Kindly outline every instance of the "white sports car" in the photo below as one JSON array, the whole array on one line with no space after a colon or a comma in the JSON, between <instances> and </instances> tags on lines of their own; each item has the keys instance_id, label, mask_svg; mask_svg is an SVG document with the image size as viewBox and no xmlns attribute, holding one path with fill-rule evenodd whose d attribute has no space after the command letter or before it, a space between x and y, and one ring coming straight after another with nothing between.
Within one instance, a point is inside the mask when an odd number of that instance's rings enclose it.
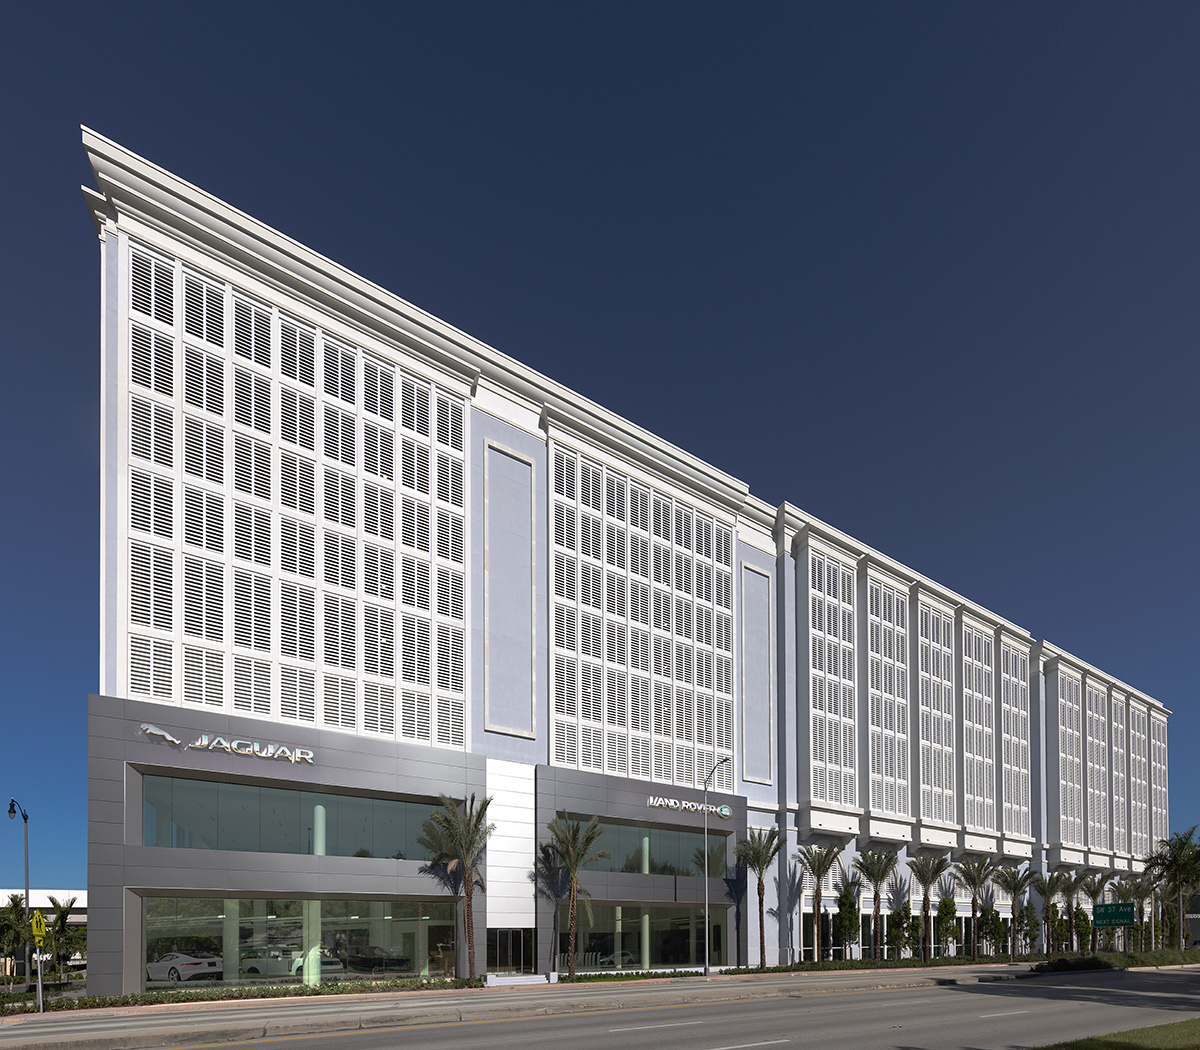
<instances>
[{"instance_id":1,"label":"white sports car","mask_svg":"<svg viewBox=\"0 0 1200 1050\"><path fill-rule=\"evenodd\" d=\"M151 981L169 981L176 982L194 979L207 979L218 980L222 978L222 960L213 954L201 951L189 952L174 952L165 954L146 966L147 979Z\"/></svg>"}]
</instances>

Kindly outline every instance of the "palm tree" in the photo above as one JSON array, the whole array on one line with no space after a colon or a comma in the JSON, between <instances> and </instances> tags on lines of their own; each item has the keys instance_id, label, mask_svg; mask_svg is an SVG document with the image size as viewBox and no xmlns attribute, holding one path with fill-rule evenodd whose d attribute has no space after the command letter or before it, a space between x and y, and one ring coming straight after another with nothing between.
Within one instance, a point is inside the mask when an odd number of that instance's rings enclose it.
<instances>
[{"instance_id":1,"label":"palm tree","mask_svg":"<svg viewBox=\"0 0 1200 1050\"><path fill-rule=\"evenodd\" d=\"M30 939L29 925L26 920L24 898L20 893L11 893L7 903L0 912L0 951L10 959L15 961L17 954ZM15 966L9 968L9 991L12 991Z\"/></svg>"},{"instance_id":2,"label":"palm tree","mask_svg":"<svg viewBox=\"0 0 1200 1050\"><path fill-rule=\"evenodd\" d=\"M778 827L774 826L765 831L756 828L751 830L747 838L739 842L735 848L735 856L755 873L757 885L760 952L760 969L766 969L764 904L765 884L765 873L777 857L783 846Z\"/></svg>"},{"instance_id":3,"label":"palm tree","mask_svg":"<svg viewBox=\"0 0 1200 1050\"><path fill-rule=\"evenodd\" d=\"M1195 838L1197 824L1182 832L1175 832L1167 839L1160 839L1158 847L1145 861L1145 870L1150 876L1161 880L1166 892L1175 894L1177 906L1179 951L1185 949L1187 925L1184 914L1184 898L1194 892L1200 881L1200 845Z\"/></svg>"},{"instance_id":4,"label":"palm tree","mask_svg":"<svg viewBox=\"0 0 1200 1050\"><path fill-rule=\"evenodd\" d=\"M1068 951L1076 951L1075 930L1075 912L1077 905L1077 898L1083 886L1086 876L1080 872L1069 872L1064 874L1061 888L1067 908L1068 930Z\"/></svg>"},{"instance_id":5,"label":"palm tree","mask_svg":"<svg viewBox=\"0 0 1200 1050\"><path fill-rule=\"evenodd\" d=\"M54 910L54 915L47 929L47 939L52 963L56 964L59 972L59 982L63 982L65 966L77 949L77 938L73 935L76 929L69 927L69 917L77 898L71 897L62 902L50 894L49 900Z\"/></svg>"},{"instance_id":6,"label":"palm tree","mask_svg":"<svg viewBox=\"0 0 1200 1050\"><path fill-rule=\"evenodd\" d=\"M433 863L443 865L451 878L461 875L464 906L465 935L467 942L469 979L473 982L476 976L473 928L473 890L476 885L486 893L486 885L479 866L482 862L488 839L496 825L487 823L486 816L492 798L486 797L477 804L473 793L462 808L448 795L442 794L439 800L442 807L434 811L424 825L418 844L429 852Z\"/></svg>"},{"instance_id":7,"label":"palm tree","mask_svg":"<svg viewBox=\"0 0 1200 1050\"><path fill-rule=\"evenodd\" d=\"M861 907L862 881L856 873L843 878L842 886L837 899L837 912L834 917L834 928L843 941L843 960L851 959L852 947L861 947Z\"/></svg>"},{"instance_id":8,"label":"palm tree","mask_svg":"<svg viewBox=\"0 0 1200 1050\"><path fill-rule=\"evenodd\" d=\"M954 871L954 882L961 888L971 894L971 919L972 927L971 940L972 962L978 962L978 938L977 934L979 899L986 891L995 870L995 865L988 857L976 859L964 859L959 861Z\"/></svg>"},{"instance_id":9,"label":"palm tree","mask_svg":"<svg viewBox=\"0 0 1200 1050\"><path fill-rule=\"evenodd\" d=\"M1023 870L1008 866L999 866L992 872L992 882L1010 897L1010 960L1015 962L1016 946L1017 917L1020 906L1019 898L1027 891L1033 879L1033 873L1027 868Z\"/></svg>"},{"instance_id":10,"label":"palm tree","mask_svg":"<svg viewBox=\"0 0 1200 1050\"><path fill-rule=\"evenodd\" d=\"M579 872L590 863L612 857L607 849L594 849L604 831L597 816L592 816L586 826L575 820L564 817L557 818L546 825L552 839L549 844L557 860L558 867L566 875L569 906L568 913L568 967L570 976L575 977L577 917L577 903L580 896ZM590 899L583 890L585 906L591 919ZM620 945L615 945L614 959L619 958Z\"/></svg>"},{"instance_id":11,"label":"palm tree","mask_svg":"<svg viewBox=\"0 0 1200 1050\"><path fill-rule=\"evenodd\" d=\"M872 888L874 894L872 920L874 959L879 960L881 951L880 934L881 894L882 888L895 872L898 864L898 854L892 850L869 850L857 855L852 866Z\"/></svg>"},{"instance_id":12,"label":"palm tree","mask_svg":"<svg viewBox=\"0 0 1200 1050\"><path fill-rule=\"evenodd\" d=\"M1145 903L1151 892L1151 880L1143 874L1133 878L1127 879L1118 884L1117 893L1125 895L1118 898L1137 904L1136 924L1138 935L1138 951L1144 950L1145 916ZM1127 949L1129 951L1127 931Z\"/></svg>"},{"instance_id":13,"label":"palm tree","mask_svg":"<svg viewBox=\"0 0 1200 1050\"><path fill-rule=\"evenodd\" d=\"M1093 918L1090 949L1092 954L1096 954L1098 943L1098 928L1095 922L1095 908L1097 904L1102 902L1107 888L1115 873L1110 871L1099 875L1089 875L1082 880L1080 890L1092 905L1093 913Z\"/></svg>"},{"instance_id":14,"label":"palm tree","mask_svg":"<svg viewBox=\"0 0 1200 1050\"><path fill-rule=\"evenodd\" d=\"M951 863L948 855L935 854L912 857L909 862L909 873L921 885L923 892L922 913L923 931L922 952L924 964L928 964L930 960L930 942L932 934L930 908L930 899L931 889L949 871Z\"/></svg>"},{"instance_id":15,"label":"palm tree","mask_svg":"<svg viewBox=\"0 0 1200 1050\"><path fill-rule=\"evenodd\" d=\"M814 896L815 960L819 965L822 959L822 887L823 881L833 869L841 852L841 846L832 845L825 847L811 845L800 848L797 857L814 881Z\"/></svg>"},{"instance_id":16,"label":"palm tree","mask_svg":"<svg viewBox=\"0 0 1200 1050\"><path fill-rule=\"evenodd\" d=\"M1043 900L1042 919L1045 932L1045 946L1047 957L1051 954L1051 909L1053 900L1062 890L1064 874L1057 872L1049 874L1036 873L1031 881L1031 886Z\"/></svg>"}]
</instances>

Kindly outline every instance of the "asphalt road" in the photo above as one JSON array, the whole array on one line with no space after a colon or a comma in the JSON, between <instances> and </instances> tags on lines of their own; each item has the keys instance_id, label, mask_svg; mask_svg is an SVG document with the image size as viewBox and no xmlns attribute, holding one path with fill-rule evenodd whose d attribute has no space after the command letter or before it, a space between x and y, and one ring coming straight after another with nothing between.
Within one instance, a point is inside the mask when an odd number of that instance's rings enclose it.
<instances>
[{"instance_id":1,"label":"asphalt road","mask_svg":"<svg viewBox=\"0 0 1200 1050\"><path fill-rule=\"evenodd\" d=\"M604 1050L791 1050L791 1046L840 1050L1009 1050L1200 1016L1200 971L1166 971L1075 974L991 983L878 988L867 974L816 983L794 976L756 981L516 989L427 997L407 1005L398 1001L300 1000L162 1010L107 1016L60 1015L0 1026L0 1047L188 1047L239 1044L293 1050L396 1050L420 1045L421 1050Z\"/></svg>"}]
</instances>

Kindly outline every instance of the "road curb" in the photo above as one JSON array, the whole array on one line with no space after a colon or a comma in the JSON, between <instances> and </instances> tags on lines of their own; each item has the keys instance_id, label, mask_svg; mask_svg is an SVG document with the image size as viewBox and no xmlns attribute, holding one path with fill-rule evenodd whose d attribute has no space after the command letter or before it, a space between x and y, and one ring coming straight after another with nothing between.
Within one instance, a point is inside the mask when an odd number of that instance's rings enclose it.
<instances>
[{"instance_id":1,"label":"road curb","mask_svg":"<svg viewBox=\"0 0 1200 1050\"><path fill-rule=\"evenodd\" d=\"M392 1000L370 995L316 997L297 1000L295 1006L342 1005L346 1008L305 1017L303 1007L284 1017L255 1017L253 1006L280 1005L279 999L233 1000L107 1008L94 1011L65 1011L7 1019L0 1026L0 1048L37 1050L144 1050L190 1042L215 1043L381 1029L594 1013L638 1008L730 1003L760 999L862 993L989 983L1041 976L1031 972L947 975L925 972L885 977L885 971L877 971L880 979L851 984L843 974L798 973L791 979L737 986L719 982L655 982L660 988L653 997L631 994L642 982L583 997L570 996L567 985L545 995L511 997L502 990L450 990L432 993L402 993ZM58 1021L83 1020L90 1013L101 1019L129 1019L128 1028L105 1035L95 1030L65 1033ZM249 1006L245 1019L205 1018L215 1010ZM454 995L456 1002L437 1002ZM44 1017L47 1031L39 1032Z\"/></svg>"}]
</instances>

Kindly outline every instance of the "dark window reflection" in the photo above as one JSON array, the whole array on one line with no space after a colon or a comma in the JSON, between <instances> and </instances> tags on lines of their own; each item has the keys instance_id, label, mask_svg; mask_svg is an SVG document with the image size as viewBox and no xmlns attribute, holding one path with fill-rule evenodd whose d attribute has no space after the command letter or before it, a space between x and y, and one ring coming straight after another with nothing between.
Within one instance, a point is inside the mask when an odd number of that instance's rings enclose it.
<instances>
[{"instance_id":1,"label":"dark window reflection","mask_svg":"<svg viewBox=\"0 0 1200 1050\"><path fill-rule=\"evenodd\" d=\"M702 831L609 823L601 822L602 835L596 849L609 851L611 859L596 861L586 866L589 870L690 876L697 877L703 874L705 866L704 836ZM726 832L710 827L708 839L708 872L711 877L724 877L726 873Z\"/></svg>"},{"instance_id":2,"label":"dark window reflection","mask_svg":"<svg viewBox=\"0 0 1200 1050\"><path fill-rule=\"evenodd\" d=\"M423 825L435 807L430 804L311 791L148 775L143 777L143 844L152 846L318 855L372 857L429 861L429 853L416 845Z\"/></svg>"}]
</instances>

